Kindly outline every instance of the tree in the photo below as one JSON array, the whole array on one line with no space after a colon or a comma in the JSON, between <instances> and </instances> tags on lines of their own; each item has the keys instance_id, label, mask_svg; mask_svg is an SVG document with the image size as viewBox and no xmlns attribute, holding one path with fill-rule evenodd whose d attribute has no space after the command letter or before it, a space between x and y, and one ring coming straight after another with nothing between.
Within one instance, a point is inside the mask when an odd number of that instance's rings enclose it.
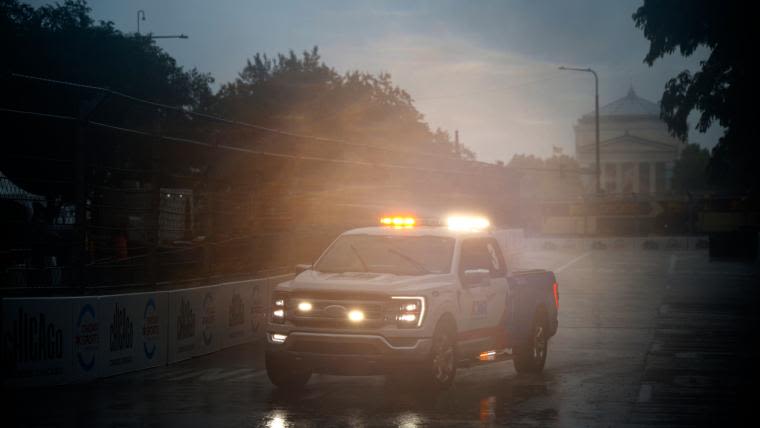
<instances>
[{"instance_id":1,"label":"tree","mask_svg":"<svg viewBox=\"0 0 760 428\"><path fill-rule=\"evenodd\" d=\"M710 158L708 150L696 144L688 144L682 151L680 159L675 163L672 180L672 188L678 191L687 192L701 190L705 190L707 186L707 170Z\"/></svg>"},{"instance_id":2,"label":"tree","mask_svg":"<svg viewBox=\"0 0 760 428\"><path fill-rule=\"evenodd\" d=\"M182 107L188 110L205 111L212 100L211 76L195 69L185 70L148 36L123 33L115 29L112 22L95 22L91 17L91 10L85 1L67 1L35 8L15 0L0 0L0 47L3 53L1 72L2 108L77 117L101 99L102 92L31 81L10 75L14 73L102 87L152 101ZM71 177L70 165L44 163L40 158L72 159L75 124L2 113L0 121L9 144L3 146L5 158L0 158L0 170L13 180L26 178L24 185L27 190L53 198L63 195L64 199L70 199L74 186L67 182L62 182L61 177ZM94 118L98 121L126 127L153 130L158 121L155 109L118 97L110 97L103 102ZM97 145L97 155L110 160L113 167L123 167L137 151L134 144L121 147L120 139L112 135L105 143ZM88 150L89 158L96 156L95 150ZM163 123L165 129L172 125Z\"/></svg>"},{"instance_id":3,"label":"tree","mask_svg":"<svg viewBox=\"0 0 760 428\"><path fill-rule=\"evenodd\" d=\"M248 60L235 81L223 85L217 95L213 110L221 115L256 124L306 134L327 137L391 148L403 148L458 156L465 159L474 159L474 153L467 148L455 146L448 133L440 130L431 131L422 114L414 107L413 100L407 92L393 84L391 76L386 73L375 75L366 72L352 71L342 75L322 62L318 47L297 56L293 51L271 58L258 53Z\"/></svg>"},{"instance_id":4,"label":"tree","mask_svg":"<svg viewBox=\"0 0 760 428\"><path fill-rule=\"evenodd\" d=\"M115 29L113 22L95 22L90 16L91 10L84 0L68 0L61 4L46 5L35 8L20 3L16 0L0 0L0 44L4 57L3 71L71 81L104 87L154 101L200 110L211 93L209 85L213 80L209 74L200 73L195 69L186 71L167 53L157 46L152 38L135 34L125 34ZM14 85L10 83L9 88L13 91Z\"/></svg>"},{"instance_id":5,"label":"tree","mask_svg":"<svg viewBox=\"0 0 760 428\"><path fill-rule=\"evenodd\" d=\"M658 59L671 54L677 49L686 58L704 46L709 52L708 58L700 63L701 69L693 74L686 69L667 82L661 101L661 115L673 135L685 140L688 132L687 118L694 109L700 113L696 128L703 132L716 121L726 130L713 150L708 169L709 178L712 183L757 191L760 177L756 164L760 151L755 136L754 79L750 77L750 57L752 53L750 33L754 28L749 5L741 2L722 2L707 0L690 0L660 1L646 0L633 16L636 25L651 43L644 61L651 66Z\"/></svg>"}]
</instances>

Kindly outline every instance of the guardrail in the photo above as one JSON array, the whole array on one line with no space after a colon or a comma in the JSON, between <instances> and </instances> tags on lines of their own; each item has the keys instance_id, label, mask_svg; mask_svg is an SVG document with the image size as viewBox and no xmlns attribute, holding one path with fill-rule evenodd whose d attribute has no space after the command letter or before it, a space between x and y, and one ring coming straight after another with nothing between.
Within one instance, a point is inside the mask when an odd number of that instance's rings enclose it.
<instances>
[{"instance_id":1,"label":"guardrail","mask_svg":"<svg viewBox=\"0 0 760 428\"><path fill-rule=\"evenodd\" d=\"M170 364L244 343L263 339L271 288L280 282L290 279L292 274L273 277L224 283L208 286L178 290L86 297L4 298L2 302L3 364L3 384L24 386L61 384L83 382L127 372Z\"/></svg>"}]
</instances>

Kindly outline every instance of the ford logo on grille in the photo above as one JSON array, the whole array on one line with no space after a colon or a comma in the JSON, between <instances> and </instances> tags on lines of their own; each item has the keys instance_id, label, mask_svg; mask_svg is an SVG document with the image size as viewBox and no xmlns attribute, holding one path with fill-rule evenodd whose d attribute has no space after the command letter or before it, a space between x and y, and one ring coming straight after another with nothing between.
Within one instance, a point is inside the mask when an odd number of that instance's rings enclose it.
<instances>
[{"instance_id":1,"label":"ford logo on grille","mask_svg":"<svg viewBox=\"0 0 760 428\"><path fill-rule=\"evenodd\" d=\"M347 310L344 306L338 305L330 305L324 308L324 314L329 317L338 318L343 318L347 316Z\"/></svg>"}]
</instances>

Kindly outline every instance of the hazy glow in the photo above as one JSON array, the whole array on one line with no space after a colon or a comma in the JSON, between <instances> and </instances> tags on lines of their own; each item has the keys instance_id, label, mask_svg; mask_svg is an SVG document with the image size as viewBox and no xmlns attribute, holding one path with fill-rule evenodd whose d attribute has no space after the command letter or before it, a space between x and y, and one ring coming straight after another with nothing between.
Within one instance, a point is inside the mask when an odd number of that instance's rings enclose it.
<instances>
[{"instance_id":1,"label":"hazy glow","mask_svg":"<svg viewBox=\"0 0 760 428\"><path fill-rule=\"evenodd\" d=\"M300 302L298 305L298 310L302 312L308 312L312 310L312 304L309 302Z\"/></svg>"},{"instance_id":2,"label":"hazy glow","mask_svg":"<svg viewBox=\"0 0 760 428\"><path fill-rule=\"evenodd\" d=\"M276 343L284 343L287 338L287 335L275 333L273 334L272 335L272 341Z\"/></svg>"},{"instance_id":3,"label":"hazy glow","mask_svg":"<svg viewBox=\"0 0 760 428\"><path fill-rule=\"evenodd\" d=\"M273 316L279 318L283 318L284 316L284 310L280 309L273 311Z\"/></svg>"}]
</instances>

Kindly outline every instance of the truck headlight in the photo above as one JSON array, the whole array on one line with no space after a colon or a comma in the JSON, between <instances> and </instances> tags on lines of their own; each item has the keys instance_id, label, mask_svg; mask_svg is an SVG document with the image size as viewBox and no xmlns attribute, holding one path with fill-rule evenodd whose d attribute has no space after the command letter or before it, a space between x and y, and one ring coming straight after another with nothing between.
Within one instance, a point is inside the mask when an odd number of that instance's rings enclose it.
<instances>
[{"instance_id":1,"label":"truck headlight","mask_svg":"<svg viewBox=\"0 0 760 428\"><path fill-rule=\"evenodd\" d=\"M285 304L285 299L277 295L273 300L272 304L271 317L271 322L276 323L283 324L285 321L285 313L286 309Z\"/></svg>"},{"instance_id":2,"label":"truck headlight","mask_svg":"<svg viewBox=\"0 0 760 428\"><path fill-rule=\"evenodd\" d=\"M395 316L395 320L399 328L407 328L420 327L422 323L425 312L425 298L416 296L412 297L406 296L393 296L391 298L393 302L393 308Z\"/></svg>"}]
</instances>

